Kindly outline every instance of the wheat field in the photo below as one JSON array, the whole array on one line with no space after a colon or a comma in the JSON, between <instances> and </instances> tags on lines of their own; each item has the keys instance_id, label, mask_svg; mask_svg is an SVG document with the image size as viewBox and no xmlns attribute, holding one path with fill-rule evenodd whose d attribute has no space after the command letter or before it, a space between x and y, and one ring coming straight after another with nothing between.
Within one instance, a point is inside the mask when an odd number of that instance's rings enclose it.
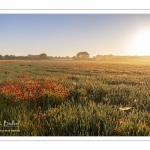
<instances>
[{"instance_id":1,"label":"wheat field","mask_svg":"<svg viewBox=\"0 0 150 150\"><path fill-rule=\"evenodd\" d=\"M0 61L0 135L3 136L149 136L150 134L150 61L138 61L134 62L122 61L118 62L108 61L13 61ZM17 126L15 128L15 122Z\"/></svg>"}]
</instances>

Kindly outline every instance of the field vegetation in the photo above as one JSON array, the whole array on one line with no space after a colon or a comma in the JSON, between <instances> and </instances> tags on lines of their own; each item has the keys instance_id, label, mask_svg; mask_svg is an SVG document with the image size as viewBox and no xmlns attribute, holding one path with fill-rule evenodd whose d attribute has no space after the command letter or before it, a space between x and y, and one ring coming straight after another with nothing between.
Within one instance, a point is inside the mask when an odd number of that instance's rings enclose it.
<instances>
[{"instance_id":1,"label":"field vegetation","mask_svg":"<svg viewBox=\"0 0 150 150\"><path fill-rule=\"evenodd\" d=\"M20 132L0 132L0 136L149 136L150 134L150 61L140 62L128 62L87 61L0 61L0 121L2 126L4 121L10 122L14 119L14 122L19 122L19 128ZM0 130L4 129L4 127L0 126Z\"/></svg>"}]
</instances>

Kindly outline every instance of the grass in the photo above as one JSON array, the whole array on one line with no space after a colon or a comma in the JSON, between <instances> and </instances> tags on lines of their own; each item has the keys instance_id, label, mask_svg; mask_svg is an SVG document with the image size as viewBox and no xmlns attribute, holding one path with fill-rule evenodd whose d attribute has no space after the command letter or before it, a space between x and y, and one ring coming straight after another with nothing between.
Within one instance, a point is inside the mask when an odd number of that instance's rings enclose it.
<instances>
[{"instance_id":1,"label":"grass","mask_svg":"<svg viewBox=\"0 0 150 150\"><path fill-rule=\"evenodd\" d=\"M21 130L18 132L0 132L0 136L149 136L150 134L150 65L150 61L135 62L91 61L33 61L29 62L23 61L0 61L0 119L2 125L6 119L7 122L19 122L19 126L13 128ZM133 107L129 111L125 111L118 109L121 107ZM6 130L6 128L1 126L1 130ZM12 127L6 127L11 130L12 130Z\"/></svg>"}]
</instances>

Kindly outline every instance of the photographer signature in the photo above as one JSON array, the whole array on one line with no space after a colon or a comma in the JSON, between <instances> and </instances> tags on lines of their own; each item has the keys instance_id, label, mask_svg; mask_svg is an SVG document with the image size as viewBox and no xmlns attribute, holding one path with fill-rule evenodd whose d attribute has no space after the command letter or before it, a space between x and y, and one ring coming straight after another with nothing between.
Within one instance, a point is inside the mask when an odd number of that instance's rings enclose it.
<instances>
[{"instance_id":1,"label":"photographer signature","mask_svg":"<svg viewBox=\"0 0 150 150\"><path fill-rule=\"evenodd\" d=\"M13 119L11 122L7 122L5 119L3 123L0 122L0 127L18 127L19 126L19 122L15 122Z\"/></svg>"}]
</instances>

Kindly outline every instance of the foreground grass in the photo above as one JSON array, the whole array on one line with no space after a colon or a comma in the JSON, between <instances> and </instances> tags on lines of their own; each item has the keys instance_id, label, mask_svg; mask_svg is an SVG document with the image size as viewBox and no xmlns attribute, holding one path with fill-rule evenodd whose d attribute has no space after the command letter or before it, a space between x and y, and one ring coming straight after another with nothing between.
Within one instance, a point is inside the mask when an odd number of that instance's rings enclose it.
<instances>
[{"instance_id":1,"label":"foreground grass","mask_svg":"<svg viewBox=\"0 0 150 150\"><path fill-rule=\"evenodd\" d=\"M42 61L40 62L10 62L0 63L0 110L1 116L0 114L1 125L6 119L8 123L13 120L19 123L19 128L20 132L0 132L0 135L29 136L122 136L150 136L150 102L150 65L148 62L138 63L129 63L92 62L60 61ZM125 111L118 109L121 107L133 107L129 110ZM5 128L1 126L1 130Z\"/></svg>"}]
</instances>

